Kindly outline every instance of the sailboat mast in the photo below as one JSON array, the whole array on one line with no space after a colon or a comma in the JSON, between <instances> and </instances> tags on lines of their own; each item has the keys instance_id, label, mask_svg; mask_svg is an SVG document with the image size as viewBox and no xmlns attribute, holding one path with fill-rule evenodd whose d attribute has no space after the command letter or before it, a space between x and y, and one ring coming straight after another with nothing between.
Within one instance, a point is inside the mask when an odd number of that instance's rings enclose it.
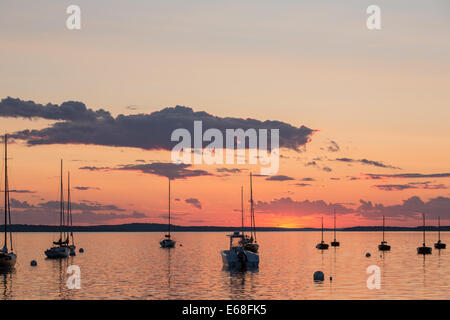
<instances>
[{"instance_id":1,"label":"sailboat mast","mask_svg":"<svg viewBox=\"0 0 450 320\"><path fill-rule=\"evenodd\" d=\"M4 137L5 151L5 203L4 208L5 212L4 231L4 248L7 248L7 217L8 209L7 211L8 203L8 190L7 171L7 135L6 133Z\"/></svg>"},{"instance_id":2,"label":"sailboat mast","mask_svg":"<svg viewBox=\"0 0 450 320\"><path fill-rule=\"evenodd\" d=\"M255 243L256 241L256 229L255 222L254 211L254 207L252 191L252 174L250 171L250 188L251 200L250 198L251 204L251 215L252 233L252 238L254 235Z\"/></svg>"},{"instance_id":3,"label":"sailboat mast","mask_svg":"<svg viewBox=\"0 0 450 320\"><path fill-rule=\"evenodd\" d=\"M383 239L383 243L385 240L385 217L383 214L383 225L382 229Z\"/></svg>"},{"instance_id":4,"label":"sailboat mast","mask_svg":"<svg viewBox=\"0 0 450 320\"><path fill-rule=\"evenodd\" d=\"M63 241L62 233L63 231L63 219L64 211L63 192L63 161L61 158L60 175L60 241Z\"/></svg>"},{"instance_id":5,"label":"sailboat mast","mask_svg":"<svg viewBox=\"0 0 450 320\"><path fill-rule=\"evenodd\" d=\"M321 235L321 239L323 243L323 215L322 218L322 222Z\"/></svg>"},{"instance_id":6,"label":"sailboat mast","mask_svg":"<svg viewBox=\"0 0 450 320\"><path fill-rule=\"evenodd\" d=\"M168 203L168 204L168 234L170 238L171 216L170 208L171 196L170 181L170 177L169 179L169 183L168 190L169 188Z\"/></svg>"},{"instance_id":7,"label":"sailboat mast","mask_svg":"<svg viewBox=\"0 0 450 320\"><path fill-rule=\"evenodd\" d=\"M243 199L243 186L241 186L241 211L242 227L242 233L244 236L244 216Z\"/></svg>"},{"instance_id":8,"label":"sailboat mast","mask_svg":"<svg viewBox=\"0 0 450 320\"><path fill-rule=\"evenodd\" d=\"M336 211L334 207L334 240L336 243Z\"/></svg>"},{"instance_id":9,"label":"sailboat mast","mask_svg":"<svg viewBox=\"0 0 450 320\"><path fill-rule=\"evenodd\" d=\"M68 197L67 201L68 225L70 225L70 231L72 242L72 246L74 243L73 233L72 226L72 218L71 207L70 188L70 172L68 172L68 187L67 189Z\"/></svg>"},{"instance_id":10,"label":"sailboat mast","mask_svg":"<svg viewBox=\"0 0 450 320\"><path fill-rule=\"evenodd\" d=\"M423 244L425 247L425 214L423 214Z\"/></svg>"},{"instance_id":11,"label":"sailboat mast","mask_svg":"<svg viewBox=\"0 0 450 320\"><path fill-rule=\"evenodd\" d=\"M438 240L440 241L441 240L440 237L440 215L438 218Z\"/></svg>"}]
</instances>

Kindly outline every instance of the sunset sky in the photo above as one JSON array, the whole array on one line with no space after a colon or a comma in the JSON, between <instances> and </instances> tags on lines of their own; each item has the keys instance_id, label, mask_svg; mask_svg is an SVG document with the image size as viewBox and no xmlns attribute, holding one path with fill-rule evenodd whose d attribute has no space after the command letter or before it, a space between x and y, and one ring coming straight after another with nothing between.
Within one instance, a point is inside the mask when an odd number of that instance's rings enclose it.
<instances>
[{"instance_id":1,"label":"sunset sky","mask_svg":"<svg viewBox=\"0 0 450 320\"><path fill-rule=\"evenodd\" d=\"M415 226L420 224L419 212L426 212L430 226L440 215L442 224L450 224L450 2L446 0L424 1L376 1L381 8L382 30L371 31L366 28L366 8L375 1L202 1L75 1L81 8L81 30L68 30L66 9L73 1L16 1L2 0L0 4L0 118L2 132L11 134L8 165L14 223L58 224L57 207L60 159L64 160L65 175L70 169L75 225L141 222L164 223L167 212L167 174L172 177L173 223L179 225L239 226L240 186L244 187L246 214L249 207L249 173L260 174L259 165L195 165L175 168L171 161L169 144L171 131L200 118L220 126L241 125L266 125L265 120L279 121L283 127L279 133L286 143L281 150L279 173L272 177L255 176L253 180L257 226L319 227L322 214L326 225L331 227L333 210L338 214L338 227L380 224L383 213L391 226Z\"/></svg>"}]
</instances>

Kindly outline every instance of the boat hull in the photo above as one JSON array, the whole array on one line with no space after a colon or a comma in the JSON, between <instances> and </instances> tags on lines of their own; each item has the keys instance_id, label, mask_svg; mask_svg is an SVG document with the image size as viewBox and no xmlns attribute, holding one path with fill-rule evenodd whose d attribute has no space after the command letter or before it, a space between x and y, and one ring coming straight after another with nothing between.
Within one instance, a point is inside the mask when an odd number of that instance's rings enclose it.
<instances>
[{"instance_id":1,"label":"boat hull","mask_svg":"<svg viewBox=\"0 0 450 320\"><path fill-rule=\"evenodd\" d=\"M334 241L332 242L331 243L332 248L333 247L337 247L340 246L340 242Z\"/></svg>"},{"instance_id":2,"label":"boat hull","mask_svg":"<svg viewBox=\"0 0 450 320\"><path fill-rule=\"evenodd\" d=\"M434 244L434 247L437 249L444 249L446 248L446 244L441 242L438 242Z\"/></svg>"},{"instance_id":3,"label":"boat hull","mask_svg":"<svg viewBox=\"0 0 450 320\"><path fill-rule=\"evenodd\" d=\"M253 252L246 250L239 251L231 250L222 250L221 255L224 267L229 268L235 269L258 268L259 266L259 255Z\"/></svg>"},{"instance_id":4,"label":"boat hull","mask_svg":"<svg viewBox=\"0 0 450 320\"><path fill-rule=\"evenodd\" d=\"M391 247L389 245L385 244L380 244L379 246L378 244L378 249L381 251L390 251Z\"/></svg>"},{"instance_id":5,"label":"boat hull","mask_svg":"<svg viewBox=\"0 0 450 320\"><path fill-rule=\"evenodd\" d=\"M45 254L47 258L52 259L60 259L67 258L70 250L69 247L53 247L45 251Z\"/></svg>"},{"instance_id":6,"label":"boat hull","mask_svg":"<svg viewBox=\"0 0 450 320\"><path fill-rule=\"evenodd\" d=\"M320 243L316 245L316 248L320 250L327 250L329 247L329 245L325 243Z\"/></svg>"},{"instance_id":7,"label":"boat hull","mask_svg":"<svg viewBox=\"0 0 450 320\"><path fill-rule=\"evenodd\" d=\"M432 249L431 247L421 246L423 247L418 247L417 249L417 253L420 254L430 254L432 253Z\"/></svg>"},{"instance_id":8,"label":"boat hull","mask_svg":"<svg viewBox=\"0 0 450 320\"><path fill-rule=\"evenodd\" d=\"M169 239L165 239L160 242L161 249L162 248L174 248L176 244L176 241Z\"/></svg>"},{"instance_id":9,"label":"boat hull","mask_svg":"<svg viewBox=\"0 0 450 320\"><path fill-rule=\"evenodd\" d=\"M14 267L16 263L17 257L14 253L2 253L4 252L0 253L0 269L4 270L6 269L10 269Z\"/></svg>"}]
</instances>

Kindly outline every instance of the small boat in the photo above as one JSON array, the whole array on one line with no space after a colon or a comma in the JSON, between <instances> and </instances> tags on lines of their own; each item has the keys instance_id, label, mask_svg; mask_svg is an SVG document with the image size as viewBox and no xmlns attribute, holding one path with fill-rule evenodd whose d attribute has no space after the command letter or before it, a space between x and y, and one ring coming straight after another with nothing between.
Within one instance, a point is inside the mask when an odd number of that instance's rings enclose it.
<instances>
[{"instance_id":1,"label":"small boat","mask_svg":"<svg viewBox=\"0 0 450 320\"><path fill-rule=\"evenodd\" d=\"M53 246L45 251L45 255L50 259L58 259L67 258L69 254L70 250L69 245L69 237L66 231L66 220L64 206L64 200L63 177L63 162L61 159L61 171L60 178L61 176L60 193L60 225L59 240L53 242Z\"/></svg>"},{"instance_id":2,"label":"small boat","mask_svg":"<svg viewBox=\"0 0 450 320\"><path fill-rule=\"evenodd\" d=\"M259 268L259 255L252 251L246 249L242 242L244 235L238 231L235 231L233 234L227 235L230 239L230 246L229 250L222 250L221 253L223 263L226 268L235 268L239 269L254 268Z\"/></svg>"},{"instance_id":3,"label":"small boat","mask_svg":"<svg viewBox=\"0 0 450 320\"><path fill-rule=\"evenodd\" d=\"M336 211L334 208L334 241L331 242L331 246L336 247L340 246L340 242L336 241Z\"/></svg>"},{"instance_id":4,"label":"small boat","mask_svg":"<svg viewBox=\"0 0 450 320\"><path fill-rule=\"evenodd\" d=\"M417 253L420 254L430 254L432 253L432 249L431 247L427 247L425 241L425 214L421 214L423 215L423 244L422 246L417 248Z\"/></svg>"},{"instance_id":5,"label":"small boat","mask_svg":"<svg viewBox=\"0 0 450 320\"><path fill-rule=\"evenodd\" d=\"M434 244L434 247L437 249L444 249L446 248L446 244L442 242L441 243L440 234L440 215L438 218L438 242Z\"/></svg>"},{"instance_id":6,"label":"small boat","mask_svg":"<svg viewBox=\"0 0 450 320\"><path fill-rule=\"evenodd\" d=\"M176 243L176 241L172 239L171 238L171 215L170 208L171 196L170 181L170 177L169 180L169 189L168 208L168 233L166 234L164 239L160 241L160 244L161 248L174 248Z\"/></svg>"},{"instance_id":7,"label":"small boat","mask_svg":"<svg viewBox=\"0 0 450 320\"><path fill-rule=\"evenodd\" d=\"M0 270L9 270L15 267L17 256L13 251L13 242L12 233L13 232L9 231L9 244L10 248L8 251L8 225L11 225L10 199L9 194L9 190L7 170L7 133L4 137L5 151L5 180L4 191L5 195L4 200L4 245L0 252Z\"/></svg>"},{"instance_id":8,"label":"small boat","mask_svg":"<svg viewBox=\"0 0 450 320\"><path fill-rule=\"evenodd\" d=\"M321 241L320 243L316 245L316 248L320 250L324 250L328 249L329 245L324 242L323 237L323 218L322 216L322 220L321 237Z\"/></svg>"},{"instance_id":9,"label":"small boat","mask_svg":"<svg viewBox=\"0 0 450 320\"><path fill-rule=\"evenodd\" d=\"M383 214L383 226L382 230L383 238L381 243L378 247L380 251L389 251L391 248L391 246L387 244L387 241L385 241L385 217Z\"/></svg>"},{"instance_id":10,"label":"small boat","mask_svg":"<svg viewBox=\"0 0 450 320\"><path fill-rule=\"evenodd\" d=\"M244 236L241 240L244 246L245 250L252 251L250 252L258 253L259 248L259 244L257 243L256 234L255 214L254 213L254 204L252 190L252 174L250 171L250 199L251 207L250 211L251 227L251 232L250 237L246 236Z\"/></svg>"}]
</instances>

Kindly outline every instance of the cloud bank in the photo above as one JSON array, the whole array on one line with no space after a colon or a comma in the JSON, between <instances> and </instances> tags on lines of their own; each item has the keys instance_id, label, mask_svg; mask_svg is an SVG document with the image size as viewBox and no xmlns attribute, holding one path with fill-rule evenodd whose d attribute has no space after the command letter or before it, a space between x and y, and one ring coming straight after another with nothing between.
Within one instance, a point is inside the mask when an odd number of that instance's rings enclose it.
<instances>
[{"instance_id":1,"label":"cloud bank","mask_svg":"<svg viewBox=\"0 0 450 320\"><path fill-rule=\"evenodd\" d=\"M190 108L182 106L167 108L148 114L119 115L115 118L107 111L102 109L96 110L88 109L84 103L73 101L67 101L60 105L50 104L44 105L29 101L25 101L8 97L0 101L0 117L40 118L59 121L46 128L38 130L24 130L10 134L13 139L25 140L29 146L55 144L76 144L97 145L117 147L133 147L148 150L170 150L179 142L172 142L170 138L173 131L179 128L184 128L188 130L193 138L193 124L195 120L202 120L203 130L214 128L219 129L225 137L225 129L279 129L280 147L299 151L310 139L315 131L305 126L296 127L280 121L263 121L247 118L218 117L202 111L196 112ZM204 146L210 143L205 141Z\"/></svg>"}]
</instances>

